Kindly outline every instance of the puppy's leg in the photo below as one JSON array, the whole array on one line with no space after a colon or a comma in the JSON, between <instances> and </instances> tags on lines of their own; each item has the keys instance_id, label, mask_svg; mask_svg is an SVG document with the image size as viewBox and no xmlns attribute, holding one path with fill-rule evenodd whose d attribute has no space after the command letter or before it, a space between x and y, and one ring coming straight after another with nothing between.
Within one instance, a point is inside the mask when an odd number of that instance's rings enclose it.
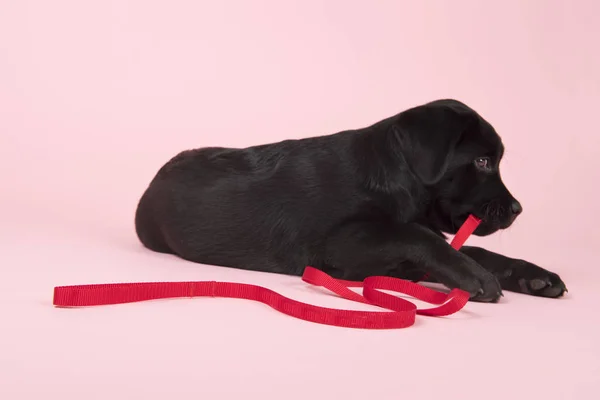
<instances>
[{"instance_id":1,"label":"puppy's leg","mask_svg":"<svg viewBox=\"0 0 600 400\"><path fill-rule=\"evenodd\" d=\"M324 260L328 268L339 278L353 280L361 280L370 275L384 275L398 277L404 276L403 265L410 265L428 273L449 288L460 288L470 293L472 300L486 302L496 302L501 295L501 288L495 276L483 268L471 258L455 250L443 239L420 225L410 224L397 226L382 222L368 222L350 223L342 226L328 238L325 248Z\"/></svg>"},{"instance_id":2,"label":"puppy's leg","mask_svg":"<svg viewBox=\"0 0 600 400\"><path fill-rule=\"evenodd\" d=\"M522 260L510 258L478 247L465 246L461 248L461 252L467 255L496 276L501 284L502 289L509 291L545 297L556 298L562 296L567 290L565 284L558 275L529 262Z\"/></svg>"}]
</instances>

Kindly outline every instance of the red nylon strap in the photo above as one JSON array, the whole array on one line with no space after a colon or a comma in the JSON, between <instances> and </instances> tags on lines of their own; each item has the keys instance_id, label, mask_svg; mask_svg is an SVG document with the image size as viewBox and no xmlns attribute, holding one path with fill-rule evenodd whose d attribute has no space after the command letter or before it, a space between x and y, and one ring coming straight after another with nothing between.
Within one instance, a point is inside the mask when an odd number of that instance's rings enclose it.
<instances>
[{"instance_id":1,"label":"red nylon strap","mask_svg":"<svg viewBox=\"0 0 600 400\"><path fill-rule=\"evenodd\" d=\"M481 222L481 220L473 215L469 215L467 219L459 229L455 235L450 245L457 250L461 248L466 241L468 237L472 234Z\"/></svg>"},{"instance_id":2,"label":"red nylon strap","mask_svg":"<svg viewBox=\"0 0 600 400\"><path fill-rule=\"evenodd\" d=\"M346 281L333 278L320 270L307 266L301 279L310 284L323 287L346 299L383 308L390 311L368 311L344 310L321 307L300 302L286 297L266 288L249 284L210 281L188 282L165 282L98 284L55 287L53 305L60 307L78 307L125 303L168 298L195 297L222 297L246 299L261 302L287 315L308 321L335 326L369 329L385 329L404 328L413 325L417 314L429 316L444 316L452 314L462 309L469 299L469 294L459 289L453 289L448 294L440 292L406 280L382 276L367 277L363 282ZM457 250L480 222L474 218L468 218L452 243ZM392 291L405 294L437 306L425 309L417 309L416 305L404 299L391 295L380 290ZM362 287L362 295L349 289L351 287Z\"/></svg>"}]
</instances>

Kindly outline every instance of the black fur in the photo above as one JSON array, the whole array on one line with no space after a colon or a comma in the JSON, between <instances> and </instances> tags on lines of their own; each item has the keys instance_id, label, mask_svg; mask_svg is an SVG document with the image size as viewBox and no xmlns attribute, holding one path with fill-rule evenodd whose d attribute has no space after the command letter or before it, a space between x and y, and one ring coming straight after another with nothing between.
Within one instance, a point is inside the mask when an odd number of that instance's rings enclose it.
<instances>
[{"instance_id":1,"label":"black fur","mask_svg":"<svg viewBox=\"0 0 600 400\"><path fill-rule=\"evenodd\" d=\"M522 209L500 179L499 165L504 149L500 138L492 126L471 108L455 100L438 100L405 111L365 128L328 135L237 149L216 147L184 151L173 158L159 170L140 200L135 220L137 234L143 245L154 251L174 254L193 262L285 274L300 275L308 264L339 278L359 280L371 275L387 275L409 279L428 273L432 280L468 291L476 301L496 302L504 289L548 297L560 297L567 288L558 276L532 264L471 247L456 251L446 242L444 233L454 233L470 213L485 220L474 233L482 236L510 226Z\"/></svg>"}]
</instances>

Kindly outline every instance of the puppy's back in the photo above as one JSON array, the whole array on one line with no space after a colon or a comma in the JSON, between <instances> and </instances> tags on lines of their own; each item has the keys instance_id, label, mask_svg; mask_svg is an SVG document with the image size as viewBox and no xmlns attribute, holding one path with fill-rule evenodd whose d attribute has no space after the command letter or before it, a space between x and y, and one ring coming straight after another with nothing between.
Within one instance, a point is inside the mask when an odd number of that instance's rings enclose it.
<instances>
[{"instance_id":1,"label":"puppy's back","mask_svg":"<svg viewBox=\"0 0 600 400\"><path fill-rule=\"evenodd\" d=\"M297 256L299 265L307 261L302 259L309 250L298 249L299 244L307 243L319 233L313 229L326 229L336 220L349 213L356 196L350 202L346 193L354 176L350 172L347 156L349 143L346 135L329 135L305 139L291 140L241 149L216 147L183 151L174 157L159 170L140 200L136 213L135 223L138 236L144 246L154 251L177 254L182 258L206 264L223 265L260 269L264 266L272 271L285 264L295 262L288 259L292 255Z\"/></svg>"},{"instance_id":2,"label":"puppy's back","mask_svg":"<svg viewBox=\"0 0 600 400\"><path fill-rule=\"evenodd\" d=\"M190 208L194 207L198 210L206 207L211 198L227 198L227 187L237 187L258 171L271 169L274 160L265 160L256 155L262 151L254 148L242 149L219 147L208 147L183 151L172 158L160 168L139 201L135 216L135 227L138 237L144 246L154 251L172 253L172 249L165 237L164 232L166 225L171 226L180 223L179 219L186 219L191 223L192 214Z\"/></svg>"}]
</instances>

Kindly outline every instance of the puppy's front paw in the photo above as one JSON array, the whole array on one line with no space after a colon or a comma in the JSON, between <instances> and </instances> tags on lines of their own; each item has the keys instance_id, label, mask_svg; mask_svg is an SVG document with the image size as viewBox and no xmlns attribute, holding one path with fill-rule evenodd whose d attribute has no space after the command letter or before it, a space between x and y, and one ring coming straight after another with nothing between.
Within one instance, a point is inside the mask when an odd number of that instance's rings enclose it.
<instances>
[{"instance_id":1,"label":"puppy's front paw","mask_svg":"<svg viewBox=\"0 0 600 400\"><path fill-rule=\"evenodd\" d=\"M475 261L462 253L459 253L462 262L455 267L455 271L463 271L462 276L455 282L456 286L470 294L470 301L492 303L496 303L503 296L501 284L495 275L483 268Z\"/></svg>"},{"instance_id":2,"label":"puppy's front paw","mask_svg":"<svg viewBox=\"0 0 600 400\"><path fill-rule=\"evenodd\" d=\"M497 303L502 295L503 297L501 285L497 279L493 274L489 273L479 279L480 284L480 288L477 293L471 296L470 300L476 302Z\"/></svg>"},{"instance_id":3,"label":"puppy's front paw","mask_svg":"<svg viewBox=\"0 0 600 400\"><path fill-rule=\"evenodd\" d=\"M499 277L502 287L507 290L520 293L543 297L556 298L563 296L568 291L565 284L557 274L553 273L526 261L519 260L501 273Z\"/></svg>"}]
</instances>

